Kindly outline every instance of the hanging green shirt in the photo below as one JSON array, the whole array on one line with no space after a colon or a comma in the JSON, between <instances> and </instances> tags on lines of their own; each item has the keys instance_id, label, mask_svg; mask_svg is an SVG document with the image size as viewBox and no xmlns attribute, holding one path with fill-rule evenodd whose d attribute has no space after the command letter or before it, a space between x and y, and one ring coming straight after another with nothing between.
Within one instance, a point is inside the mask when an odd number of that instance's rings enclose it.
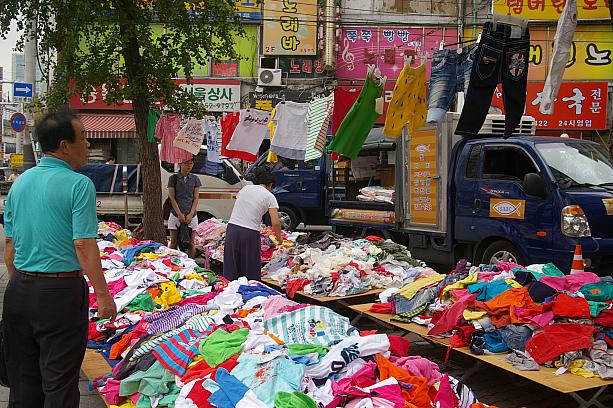
<instances>
[{"instance_id":1,"label":"hanging green shirt","mask_svg":"<svg viewBox=\"0 0 613 408\"><path fill-rule=\"evenodd\" d=\"M370 131L373 127L380 115L375 111L376 101L382 95L383 89L382 85L377 85L369 75L365 81L364 85L356 101L340 125L330 145L329 150L348 157L353 160L356 159Z\"/></svg>"},{"instance_id":2,"label":"hanging green shirt","mask_svg":"<svg viewBox=\"0 0 613 408\"><path fill-rule=\"evenodd\" d=\"M148 122L147 133L148 141L152 143L160 142L160 139L155 136L155 132L158 121L161 115L162 111L150 109L148 112Z\"/></svg>"}]
</instances>

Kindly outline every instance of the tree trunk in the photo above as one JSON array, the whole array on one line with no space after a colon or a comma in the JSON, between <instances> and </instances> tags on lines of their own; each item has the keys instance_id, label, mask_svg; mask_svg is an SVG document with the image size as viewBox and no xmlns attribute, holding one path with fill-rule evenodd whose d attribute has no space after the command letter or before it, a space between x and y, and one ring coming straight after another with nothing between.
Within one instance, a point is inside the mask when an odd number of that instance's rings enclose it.
<instances>
[{"instance_id":1,"label":"tree trunk","mask_svg":"<svg viewBox=\"0 0 613 408\"><path fill-rule=\"evenodd\" d=\"M162 218L161 185L161 179L160 162L157 148L157 144L148 142L147 137L147 129L149 102L148 97L148 89L137 34L132 23L136 18L138 11L134 2L129 0L119 0L120 7L124 15L119 24L121 49L125 62L127 78L126 86L131 90L133 109L136 124L137 140L139 151L139 160L141 164L143 185L143 227L144 239L159 242L166 244L167 240Z\"/></svg>"},{"instance_id":2,"label":"tree trunk","mask_svg":"<svg viewBox=\"0 0 613 408\"><path fill-rule=\"evenodd\" d=\"M136 123L137 141L139 149L139 160L141 164L143 187L143 217L144 239L148 239L166 244L167 239L162 217L162 193L160 163L157 146L157 144L149 142L147 138L148 104L146 100L140 100L143 98L135 98L133 101L133 109Z\"/></svg>"}]
</instances>

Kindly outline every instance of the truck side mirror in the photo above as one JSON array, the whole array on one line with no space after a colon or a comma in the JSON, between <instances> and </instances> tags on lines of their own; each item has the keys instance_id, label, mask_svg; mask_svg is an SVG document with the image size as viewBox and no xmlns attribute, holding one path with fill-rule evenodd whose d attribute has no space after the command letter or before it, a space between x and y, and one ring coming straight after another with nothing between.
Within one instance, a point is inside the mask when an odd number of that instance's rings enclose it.
<instances>
[{"instance_id":1,"label":"truck side mirror","mask_svg":"<svg viewBox=\"0 0 613 408\"><path fill-rule=\"evenodd\" d=\"M547 197L548 193L546 185L541 175L536 173L529 173L524 176L523 185L524 190L527 195L535 196L543 198Z\"/></svg>"}]
</instances>

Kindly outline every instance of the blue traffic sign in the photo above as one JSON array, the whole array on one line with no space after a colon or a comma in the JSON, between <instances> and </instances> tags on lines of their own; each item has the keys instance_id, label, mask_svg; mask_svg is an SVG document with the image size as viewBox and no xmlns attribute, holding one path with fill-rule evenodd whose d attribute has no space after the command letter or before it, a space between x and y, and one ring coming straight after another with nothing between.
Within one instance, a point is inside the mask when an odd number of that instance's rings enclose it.
<instances>
[{"instance_id":1,"label":"blue traffic sign","mask_svg":"<svg viewBox=\"0 0 613 408\"><path fill-rule=\"evenodd\" d=\"M26 118L22 113L18 112L12 115L10 121L12 129L16 132L21 132L25 130L26 124Z\"/></svg>"},{"instance_id":2,"label":"blue traffic sign","mask_svg":"<svg viewBox=\"0 0 613 408\"><path fill-rule=\"evenodd\" d=\"M33 96L33 84L31 83L21 83L15 82L13 86L13 96L16 97L27 97L32 98Z\"/></svg>"}]
</instances>

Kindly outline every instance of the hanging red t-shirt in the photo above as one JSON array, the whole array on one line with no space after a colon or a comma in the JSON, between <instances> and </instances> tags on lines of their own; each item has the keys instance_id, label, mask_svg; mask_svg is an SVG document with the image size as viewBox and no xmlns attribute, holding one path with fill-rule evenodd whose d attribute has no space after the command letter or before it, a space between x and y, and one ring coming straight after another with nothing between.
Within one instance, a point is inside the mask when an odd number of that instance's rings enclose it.
<instances>
[{"instance_id":1,"label":"hanging red t-shirt","mask_svg":"<svg viewBox=\"0 0 613 408\"><path fill-rule=\"evenodd\" d=\"M332 117L332 135L334 136L343 120L349 111L356 101L360 93L361 92L355 91L351 91L343 89L336 89L334 92L334 105Z\"/></svg>"},{"instance_id":2,"label":"hanging red t-shirt","mask_svg":"<svg viewBox=\"0 0 613 408\"><path fill-rule=\"evenodd\" d=\"M232 112L234 113L229 113L223 116L220 121L222 133L222 143L221 154L226 157L239 159L252 162L257 161L257 156L247 152L231 150L226 149L226 147L230 141L235 130L240 120L240 112Z\"/></svg>"}]
</instances>

